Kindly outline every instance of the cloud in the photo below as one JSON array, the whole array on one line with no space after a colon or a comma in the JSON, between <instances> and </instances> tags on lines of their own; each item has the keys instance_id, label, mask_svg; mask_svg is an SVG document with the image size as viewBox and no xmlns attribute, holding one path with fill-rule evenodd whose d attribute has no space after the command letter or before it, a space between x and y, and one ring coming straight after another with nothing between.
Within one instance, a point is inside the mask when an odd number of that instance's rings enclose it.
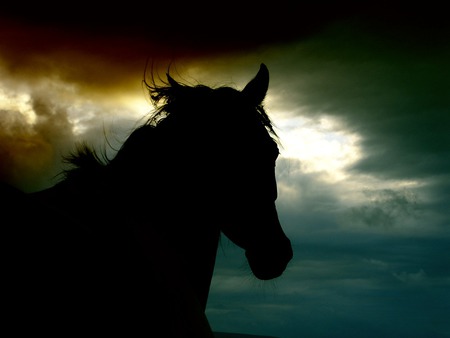
<instances>
[{"instance_id":1,"label":"cloud","mask_svg":"<svg viewBox=\"0 0 450 338\"><path fill-rule=\"evenodd\" d=\"M22 93L26 98L22 105L7 107L3 108L0 120L0 131L1 179L7 182L22 188L30 184L34 188L41 183L39 179L50 172L54 174L54 167L60 150L72 141L71 129L72 125L68 118L66 106L60 102L53 101L45 94L38 90L27 93ZM15 94L9 98L7 92L3 92L2 100L14 99Z\"/></svg>"},{"instance_id":2,"label":"cloud","mask_svg":"<svg viewBox=\"0 0 450 338\"><path fill-rule=\"evenodd\" d=\"M393 273L394 277L404 283L423 283L427 278L427 276L423 269L418 270L420 271L410 273L403 271L400 273Z\"/></svg>"},{"instance_id":3,"label":"cloud","mask_svg":"<svg viewBox=\"0 0 450 338\"><path fill-rule=\"evenodd\" d=\"M0 179L26 191L32 191L42 189L56 183L58 179L56 175L63 169L62 156L73 150L76 142L87 141L98 149L114 150L107 146L108 142L117 149L138 119L143 117L150 109L142 91L132 95L120 91L120 84L114 93L110 88L104 93L101 89L88 93L82 89L82 84L61 79L56 71L48 74L35 74L27 78L23 74L17 77L8 69L0 66L2 76L0 80L0 164Z\"/></svg>"},{"instance_id":4,"label":"cloud","mask_svg":"<svg viewBox=\"0 0 450 338\"><path fill-rule=\"evenodd\" d=\"M293 115L320 117L325 115L334 116L350 131L361 137L362 158L352 166L354 171L387 179L410 178L421 178L432 175L440 175L448 171L450 165L447 146L450 142L448 128L450 121L448 95L450 67L448 61L450 49L444 39L427 36L431 32L426 30L420 34L416 31L394 27L376 30L371 24L356 21L352 23L330 25L312 39L307 39L296 44L286 45L275 52L266 51L267 62L277 77L273 83L274 98L271 108ZM429 37L435 43L430 45Z\"/></svg>"},{"instance_id":5,"label":"cloud","mask_svg":"<svg viewBox=\"0 0 450 338\"><path fill-rule=\"evenodd\" d=\"M388 189L384 189L379 191L364 191L364 194L370 202L361 206L353 207L350 210L349 220L353 223L361 223L367 226L374 227L391 227L399 223L412 218L414 219L420 216L420 206L415 194L407 190L399 191Z\"/></svg>"}]
</instances>

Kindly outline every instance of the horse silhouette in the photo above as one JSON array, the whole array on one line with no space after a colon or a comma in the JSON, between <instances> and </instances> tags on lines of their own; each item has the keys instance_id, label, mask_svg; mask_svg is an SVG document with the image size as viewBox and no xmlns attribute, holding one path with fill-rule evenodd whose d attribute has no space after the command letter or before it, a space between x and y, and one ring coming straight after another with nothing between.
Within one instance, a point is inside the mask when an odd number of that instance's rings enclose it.
<instances>
[{"instance_id":1,"label":"horse silhouette","mask_svg":"<svg viewBox=\"0 0 450 338\"><path fill-rule=\"evenodd\" d=\"M26 194L14 189L1 191L8 198L2 213L11 219L8 226L3 226L5 285L7 321L19 333L41 333L60 336L75 332L88 335L142 332L151 337L213 337L205 312L221 232L243 250L253 274L261 280L274 279L283 273L293 254L291 245L280 224L275 204L277 194L275 163L279 152L277 144L278 138L262 104L269 86L269 71L262 63L257 75L241 90L225 86L214 88L203 85L192 86L175 81L169 74L162 84L144 81L156 110L149 119L132 132L112 159L104 158L86 144L80 144L77 150L64 158L70 165L60 182L45 190Z\"/></svg>"}]
</instances>

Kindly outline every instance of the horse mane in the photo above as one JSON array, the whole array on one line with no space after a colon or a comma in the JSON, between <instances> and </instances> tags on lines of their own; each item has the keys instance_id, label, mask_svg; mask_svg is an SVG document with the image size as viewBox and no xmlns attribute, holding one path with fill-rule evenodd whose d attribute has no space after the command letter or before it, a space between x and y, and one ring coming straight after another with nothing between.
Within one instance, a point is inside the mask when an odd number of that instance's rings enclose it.
<instances>
[{"instance_id":1,"label":"horse mane","mask_svg":"<svg viewBox=\"0 0 450 338\"><path fill-rule=\"evenodd\" d=\"M186 116L185 108L192 112L199 103L218 102L240 104L244 104L240 99L240 91L229 86L210 87L202 84L192 85L175 81L167 74L168 81L159 80L163 84L158 84L152 75L150 82L143 78L143 86L147 89L151 103L154 109L145 122L131 131L128 138L121 146L116 155L116 158L125 148L129 148L128 143L137 144L130 139L134 138L142 137L142 134L151 132L151 129L158 127L161 122L173 116L185 119L192 119L193 123L198 123L198 118L205 118L205 116L198 116L195 121L196 116ZM70 167L64 169L62 174L65 179L80 177L86 174L95 176L100 173L111 163L114 158L108 158L105 150L101 153L97 152L94 148L85 142L77 144L75 150L63 157L63 162ZM255 113L256 118L267 131L270 137L274 142L279 143L279 138L275 130L272 122L265 110L262 102L257 105L252 107L247 107ZM237 125L238 121L232 121L228 122L224 120L227 125ZM224 116L218 117L223 119L233 117L233 114L226 114L230 116Z\"/></svg>"},{"instance_id":2,"label":"horse mane","mask_svg":"<svg viewBox=\"0 0 450 338\"><path fill-rule=\"evenodd\" d=\"M75 179L81 177L85 177L89 172L89 175L102 173L104 168L109 164L111 160L107 156L105 151L100 154L91 146L84 142L75 144L75 150L71 152L67 155L63 156L63 163L69 166L63 170L62 175L65 180L70 179Z\"/></svg>"}]
</instances>

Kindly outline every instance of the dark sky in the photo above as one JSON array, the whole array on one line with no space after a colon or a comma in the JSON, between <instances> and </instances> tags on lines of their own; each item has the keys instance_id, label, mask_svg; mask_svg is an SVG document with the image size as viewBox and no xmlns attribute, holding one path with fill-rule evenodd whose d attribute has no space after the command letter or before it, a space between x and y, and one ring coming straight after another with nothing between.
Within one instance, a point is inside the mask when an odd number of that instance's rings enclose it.
<instances>
[{"instance_id":1,"label":"dark sky","mask_svg":"<svg viewBox=\"0 0 450 338\"><path fill-rule=\"evenodd\" d=\"M53 184L52 176L60 169L60 156L70 150L76 140L86 139L101 147L105 129L110 140L120 143L128 132L151 108L141 85L147 60L153 60L157 71L164 75L169 64L179 78L192 83L227 84L241 88L255 75L261 61L267 64L271 77L266 107L275 124L283 146L277 165L279 197L277 204L282 223L294 246L295 257L285 274L276 281L263 283L251 277L242 252L225 240L219 254L207 312L214 330L277 336L281 338L316 337L449 337L450 327L447 317L450 312L450 217L449 213L450 187L450 33L447 10L429 5L385 5L363 2L356 6L337 4L306 5L277 2L269 7L261 4L245 9L238 3L196 5L109 4L95 9L80 3L51 9L35 4L19 10L13 8L3 11L0 28L0 177L25 190L36 190Z\"/></svg>"},{"instance_id":2,"label":"dark sky","mask_svg":"<svg viewBox=\"0 0 450 338\"><path fill-rule=\"evenodd\" d=\"M33 25L69 30L77 34L108 36L124 36L134 39L143 39L147 42L155 42L172 50L190 51L198 53L208 53L239 48L252 48L262 43L286 41L312 32L331 20L352 15L356 11L367 12L367 8L343 8L336 4L322 5L286 3L281 2L276 5L264 5L242 6L239 1L219 2L215 6L201 2L162 4L147 2L143 3L136 2L99 5L94 7L82 2L72 6L60 8L54 5L35 3L25 6L3 10L4 16Z\"/></svg>"}]
</instances>

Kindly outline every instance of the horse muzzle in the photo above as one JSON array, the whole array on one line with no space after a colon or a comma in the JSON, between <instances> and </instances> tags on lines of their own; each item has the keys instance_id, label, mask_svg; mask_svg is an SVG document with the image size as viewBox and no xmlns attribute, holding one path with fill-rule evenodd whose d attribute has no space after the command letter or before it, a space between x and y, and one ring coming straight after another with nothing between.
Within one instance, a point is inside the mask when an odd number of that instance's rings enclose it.
<instances>
[{"instance_id":1,"label":"horse muzzle","mask_svg":"<svg viewBox=\"0 0 450 338\"><path fill-rule=\"evenodd\" d=\"M256 278L263 280L268 280L276 278L282 275L291 259L293 258L293 252L291 242L286 237L281 244L274 246L271 243L271 246L265 247L254 248L246 250L245 254L251 269Z\"/></svg>"}]
</instances>

